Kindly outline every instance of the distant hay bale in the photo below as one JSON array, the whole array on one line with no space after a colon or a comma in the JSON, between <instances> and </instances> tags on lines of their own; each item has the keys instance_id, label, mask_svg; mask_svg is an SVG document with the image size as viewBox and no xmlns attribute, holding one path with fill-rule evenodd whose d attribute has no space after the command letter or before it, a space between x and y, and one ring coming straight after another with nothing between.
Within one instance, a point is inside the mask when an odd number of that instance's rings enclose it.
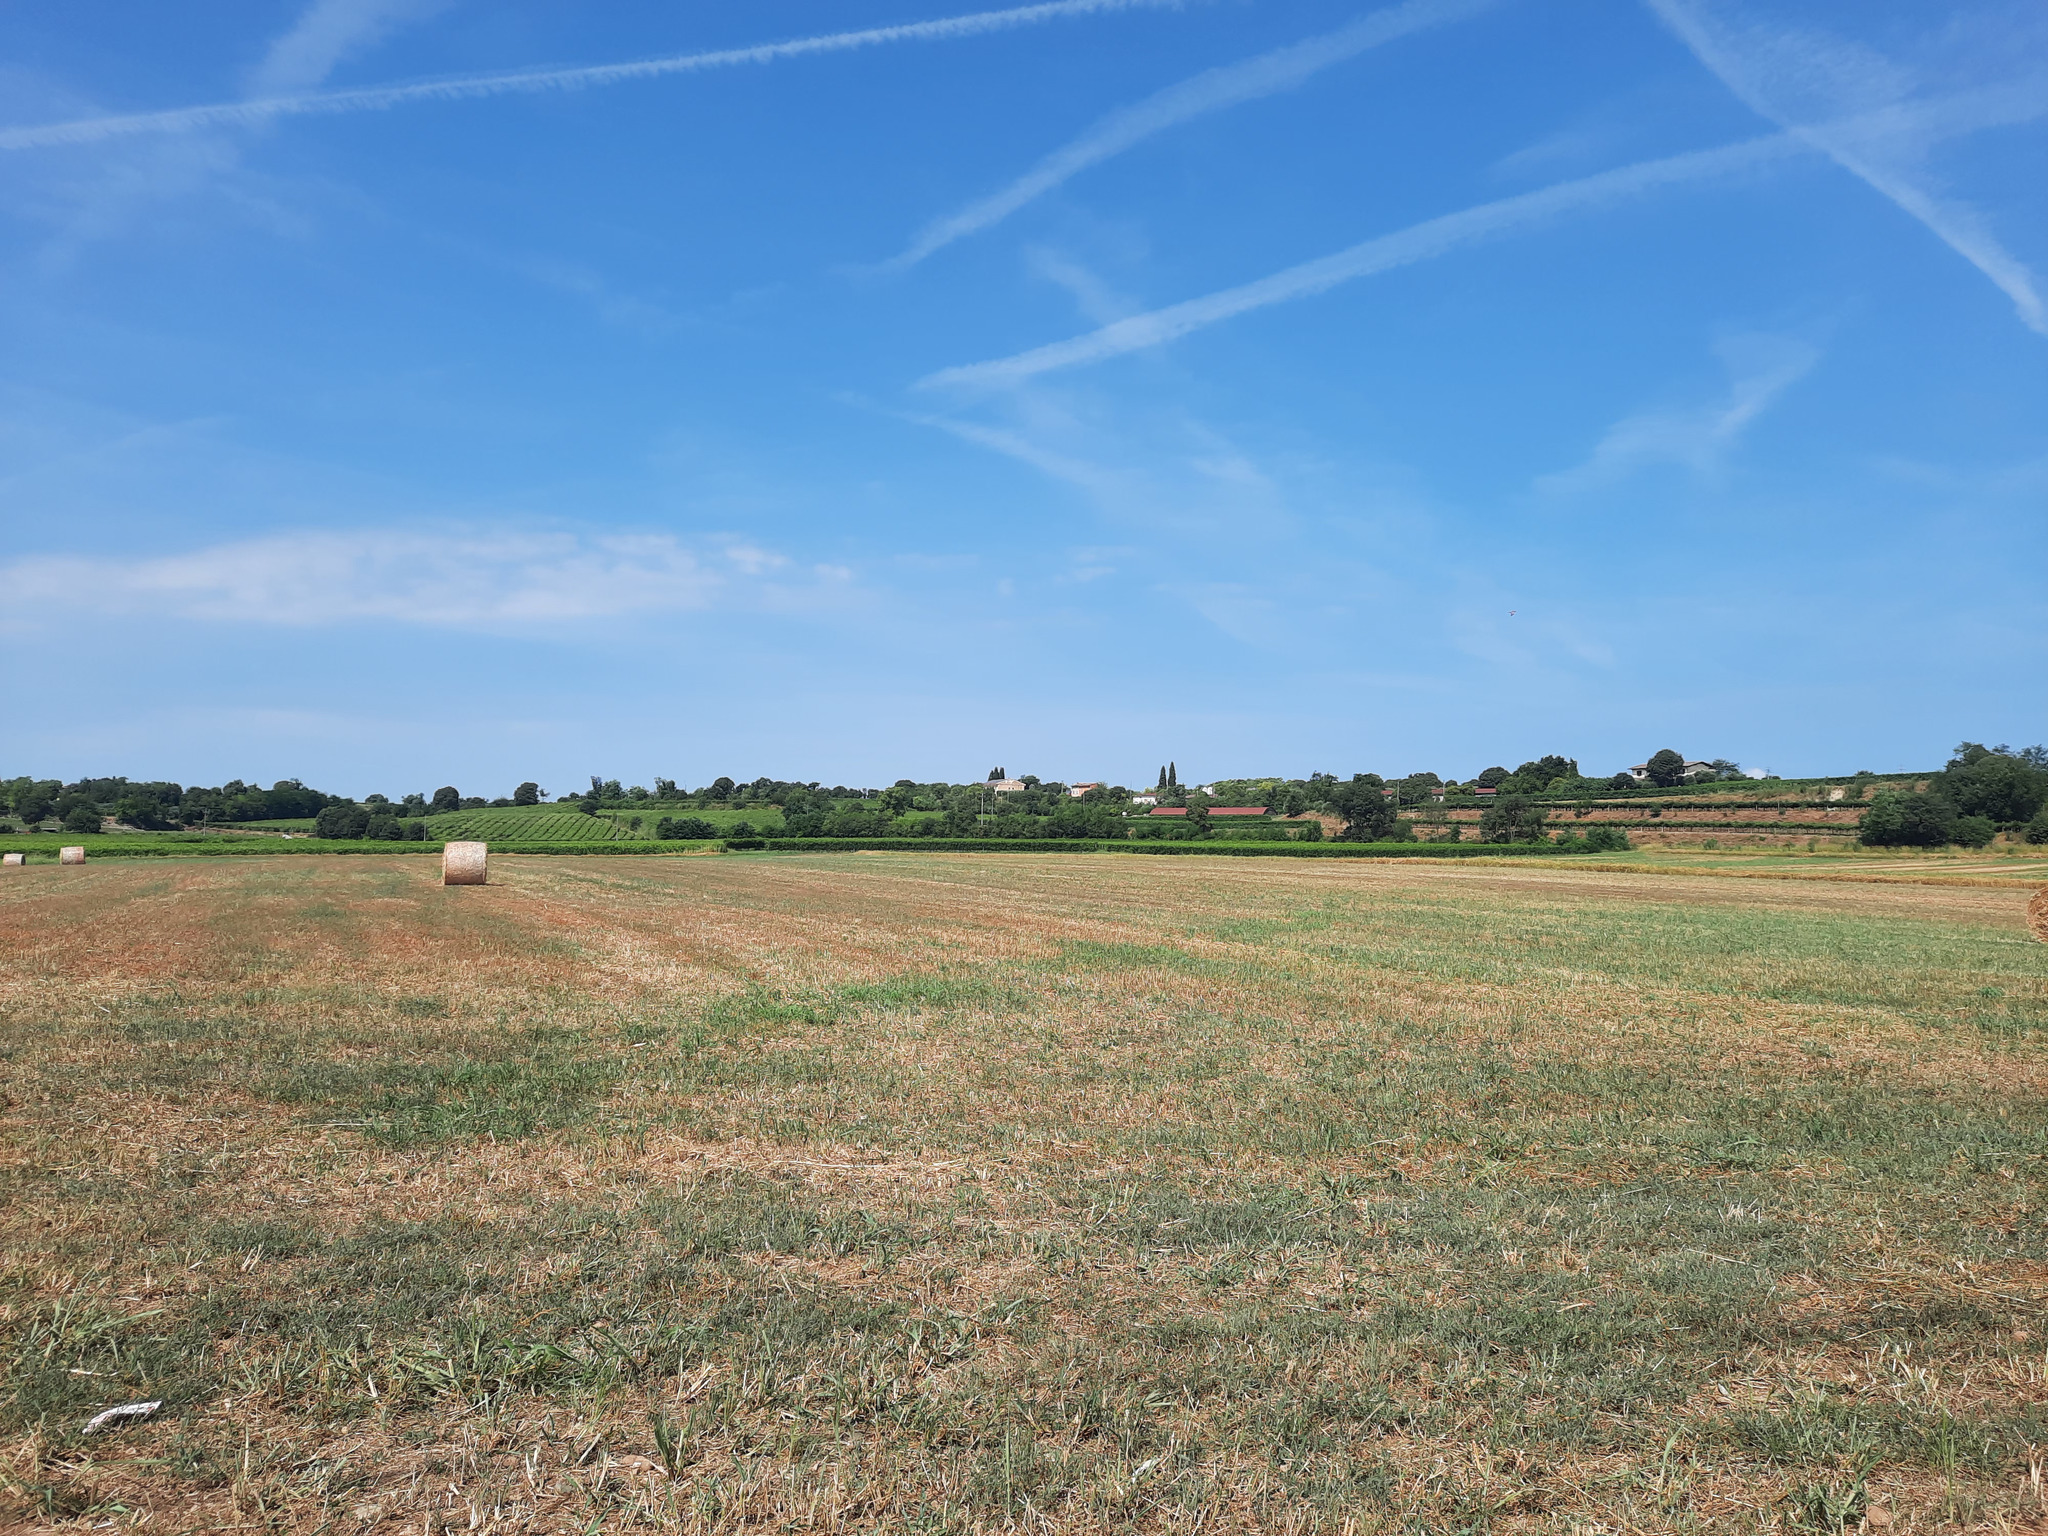
<instances>
[{"instance_id":1,"label":"distant hay bale","mask_svg":"<svg viewBox=\"0 0 2048 1536\"><path fill-rule=\"evenodd\" d=\"M59 857L60 864L70 865L83 864L86 860L86 850L81 844L61 847Z\"/></svg>"},{"instance_id":2,"label":"distant hay bale","mask_svg":"<svg viewBox=\"0 0 2048 1536\"><path fill-rule=\"evenodd\" d=\"M0 865L9 866L22 866L25 862L25 855L19 852L10 852L0 857Z\"/></svg>"},{"instance_id":3,"label":"distant hay bale","mask_svg":"<svg viewBox=\"0 0 2048 1536\"><path fill-rule=\"evenodd\" d=\"M486 883L487 843L479 841L454 841L446 844L444 849L443 878L444 885L482 885Z\"/></svg>"},{"instance_id":4,"label":"distant hay bale","mask_svg":"<svg viewBox=\"0 0 2048 1536\"><path fill-rule=\"evenodd\" d=\"M2029 926L2035 938L2043 942L2048 942L2048 885L2038 889L2030 902L2027 913Z\"/></svg>"}]
</instances>

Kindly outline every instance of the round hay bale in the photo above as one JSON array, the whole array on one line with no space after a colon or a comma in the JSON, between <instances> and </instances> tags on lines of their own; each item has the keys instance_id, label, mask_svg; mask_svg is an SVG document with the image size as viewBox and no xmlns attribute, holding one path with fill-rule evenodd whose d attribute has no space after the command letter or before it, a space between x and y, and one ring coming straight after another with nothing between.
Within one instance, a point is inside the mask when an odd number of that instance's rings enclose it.
<instances>
[{"instance_id":1,"label":"round hay bale","mask_svg":"<svg viewBox=\"0 0 2048 1536\"><path fill-rule=\"evenodd\" d=\"M2048 943L2048 886L2044 886L2035 893L2030 902L2027 911L2029 928L2037 940Z\"/></svg>"},{"instance_id":2,"label":"round hay bale","mask_svg":"<svg viewBox=\"0 0 2048 1536\"><path fill-rule=\"evenodd\" d=\"M9 866L22 866L25 862L25 855L19 852L11 852L0 856L0 865Z\"/></svg>"},{"instance_id":3,"label":"round hay bale","mask_svg":"<svg viewBox=\"0 0 2048 1536\"><path fill-rule=\"evenodd\" d=\"M444 846L443 885L482 885L486 883L487 843L479 841L453 841Z\"/></svg>"},{"instance_id":4,"label":"round hay bale","mask_svg":"<svg viewBox=\"0 0 2048 1536\"><path fill-rule=\"evenodd\" d=\"M83 864L86 860L86 849L81 845L72 845L61 847L59 855L59 864L70 865Z\"/></svg>"}]
</instances>

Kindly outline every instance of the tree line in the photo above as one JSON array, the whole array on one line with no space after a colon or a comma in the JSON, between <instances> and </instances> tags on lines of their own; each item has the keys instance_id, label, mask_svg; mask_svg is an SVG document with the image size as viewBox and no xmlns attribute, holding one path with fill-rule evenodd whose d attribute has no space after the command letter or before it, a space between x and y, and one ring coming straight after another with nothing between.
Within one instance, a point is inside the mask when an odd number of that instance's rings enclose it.
<instances>
[{"instance_id":1,"label":"tree line","mask_svg":"<svg viewBox=\"0 0 2048 1536\"><path fill-rule=\"evenodd\" d=\"M2004 744L1993 747L1967 741L1959 744L1947 764L1920 790L1877 790L1859 821L1859 841L1870 846L1945 846L1985 847L1999 832L2013 833L2029 844L2048 844L2048 748L2038 745L2016 750Z\"/></svg>"},{"instance_id":2,"label":"tree line","mask_svg":"<svg viewBox=\"0 0 2048 1536\"><path fill-rule=\"evenodd\" d=\"M1322 837L1324 820L1339 823L1332 834L1341 841L1456 841L1471 829L1484 842L1541 842L1553 839L1542 798L1617 793L1646 787L1627 772L1604 779L1581 774L1576 759L1553 753L1510 768L1490 766L1463 783L1424 771L1393 778L1370 774L1224 779L1202 788L1182 785L1176 763L1164 764L1144 798L1185 813L1170 819L1132 816L1136 792L1124 785L1097 784L1074 796L1065 784L993 769L985 782L899 781L883 789L722 775L695 790L658 776L652 789L601 776L555 802L593 812L623 808L662 809L655 835L670 838L746 837L773 826L717 824L689 809L774 808L784 836L868 838L896 836L1081 838ZM393 798L373 793L359 801L284 779L266 788L236 780L212 787L112 777L62 781L24 776L0 782L0 806L32 829L55 820L66 832L96 833L107 820L150 831L310 818L321 838L415 840L428 837L427 817L457 810L540 805L549 795L533 780L498 798L464 795L453 785ZM2001 832L2048 844L2048 749L1963 742L1922 790L1877 790L1858 823L1860 841L1869 846L1983 846ZM1662 748L1645 761L1647 788L1740 776L1737 765L1721 759L1688 774L1684 755ZM1267 823L1220 823L1209 812L1218 806L1266 806L1275 818L1320 817L1282 829ZM1445 807L1475 803L1489 789L1476 830L1452 821ZM1573 846L1626 846L1618 829L1595 827ZM1852 779L1851 798L1861 800L1872 774Z\"/></svg>"}]
</instances>

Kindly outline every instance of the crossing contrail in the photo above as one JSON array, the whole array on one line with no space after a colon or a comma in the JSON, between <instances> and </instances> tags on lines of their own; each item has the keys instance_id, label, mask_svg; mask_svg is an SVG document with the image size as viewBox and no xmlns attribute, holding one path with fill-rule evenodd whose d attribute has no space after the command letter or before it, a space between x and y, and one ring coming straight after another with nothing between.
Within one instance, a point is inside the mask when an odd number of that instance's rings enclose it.
<instances>
[{"instance_id":1,"label":"crossing contrail","mask_svg":"<svg viewBox=\"0 0 2048 1536\"><path fill-rule=\"evenodd\" d=\"M753 46L595 66L511 72L361 89L302 93L165 110L0 129L0 151L86 144L130 136L181 133L208 127L259 123L286 117L382 110L415 102L464 100L508 94L568 90L915 41L934 41L979 36L1063 18L1136 9L1179 8L1185 0L1045 0L1041 3L922 22L864 29Z\"/></svg>"},{"instance_id":2,"label":"crossing contrail","mask_svg":"<svg viewBox=\"0 0 2048 1536\"><path fill-rule=\"evenodd\" d=\"M1203 71L1101 119L1075 139L1050 154L1012 183L931 224L905 251L885 264L888 268L906 268L959 239L993 225L1086 168L1121 153L1148 138L1195 117L1291 89L1325 69L1407 35L1471 17L1499 0L1408 0L1362 17L1336 30L1236 63Z\"/></svg>"},{"instance_id":3,"label":"crossing contrail","mask_svg":"<svg viewBox=\"0 0 2048 1536\"><path fill-rule=\"evenodd\" d=\"M1326 291L1344 282L1431 259L1449 251L1578 210L1625 199L1657 187L1727 174L1804 152L1806 147L1787 134L1775 134L1727 146L1647 161L1448 214L1284 270L1263 279L1121 320L1088 334L996 360L944 369L919 381L920 387L999 387L1016 384L1043 373L1091 363L1156 346L1248 311Z\"/></svg>"}]
</instances>

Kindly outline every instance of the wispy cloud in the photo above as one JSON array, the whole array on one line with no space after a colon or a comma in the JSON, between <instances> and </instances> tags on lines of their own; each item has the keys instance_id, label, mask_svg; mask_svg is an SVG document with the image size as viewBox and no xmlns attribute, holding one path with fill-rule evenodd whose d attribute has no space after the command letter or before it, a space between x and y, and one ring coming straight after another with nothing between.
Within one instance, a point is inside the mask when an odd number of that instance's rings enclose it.
<instances>
[{"instance_id":1,"label":"wispy cloud","mask_svg":"<svg viewBox=\"0 0 2048 1536\"><path fill-rule=\"evenodd\" d=\"M177 134L208 127L254 124L285 117L383 110L415 102L466 100L510 94L574 90L807 56L851 51L901 42L946 40L979 36L1064 18L1137 9L1179 8L1186 0L1048 0L1038 4L927 21L829 34L775 43L587 67L510 72L354 90L299 93L145 113L106 116L0 130L0 151L90 143L134 135Z\"/></svg>"},{"instance_id":2,"label":"wispy cloud","mask_svg":"<svg viewBox=\"0 0 2048 1536\"><path fill-rule=\"evenodd\" d=\"M1785 131L1711 149L1652 159L1461 210L1293 267L1254 282L1116 321L1085 335L990 361L942 369L918 381L918 388L1007 388L1044 373L1098 362L1163 344L1232 317L1272 305L1315 295L1349 281L1426 261L1460 248L1669 187L1759 169L1812 153L1818 147L1809 135ZM1826 125L1830 137L1845 142L1875 144L1904 140L1924 145L1942 138L2048 116L2048 95L2016 82L1916 101L1903 101Z\"/></svg>"},{"instance_id":3,"label":"wispy cloud","mask_svg":"<svg viewBox=\"0 0 2048 1536\"><path fill-rule=\"evenodd\" d=\"M1147 138L1199 116L1295 88L1319 72L1373 48L1420 31L1464 19L1492 7L1500 0L1412 0L1362 17L1342 28L1241 62L1204 71L1103 118L1003 188L927 226L904 252L883 265L895 270L913 265L953 242L994 225L1083 170L1130 149Z\"/></svg>"},{"instance_id":4,"label":"wispy cloud","mask_svg":"<svg viewBox=\"0 0 2048 1536\"><path fill-rule=\"evenodd\" d=\"M30 183L44 182L36 191L16 198L16 206L57 227L58 237L41 255L45 264L62 265L82 243L124 231L138 218L210 192L233 217L287 236L303 236L311 228L290 183L245 169L237 137L221 127L196 127L176 135L125 139L80 167L63 161L26 169ZM310 90L341 62L382 40L401 25L440 7L446 0L313 0L289 29L275 39L248 77L251 94Z\"/></svg>"},{"instance_id":5,"label":"wispy cloud","mask_svg":"<svg viewBox=\"0 0 2048 1536\"><path fill-rule=\"evenodd\" d=\"M1624 418L1609 429L1586 462L1571 470L1539 478L1536 488L1546 494L1567 495L1611 484L1644 465L1674 463L1699 474L1711 474L1747 428L1789 387L1810 371L1821 355L1813 345L1793 338L1754 335L1729 338L1716 347L1731 379L1726 400L1693 409L1644 412Z\"/></svg>"},{"instance_id":6,"label":"wispy cloud","mask_svg":"<svg viewBox=\"0 0 2048 1536\"><path fill-rule=\"evenodd\" d=\"M1915 83L1906 71L1867 48L1808 29L1709 18L1704 7L1681 0L1645 0L1649 7L1744 104L1821 152L1895 203L1988 277L2011 300L2025 325L2048 335L2048 315L2033 274L2000 243L1976 207L1938 194L1918 163L1928 145L1927 137L1912 130L1912 114L1888 111L1905 103ZM2025 83L2038 99L2042 81Z\"/></svg>"},{"instance_id":7,"label":"wispy cloud","mask_svg":"<svg viewBox=\"0 0 2048 1536\"><path fill-rule=\"evenodd\" d=\"M83 612L130 618L145 616L305 628L366 621L488 631L659 612L738 607L794 612L825 606L846 594L852 575L841 568L797 565L786 557L739 540L709 540L694 546L668 535L617 535L489 530L444 534L373 530L361 532L299 532L228 543L183 554L134 559L70 555L27 557L0 569L0 588L8 591L14 629Z\"/></svg>"},{"instance_id":8,"label":"wispy cloud","mask_svg":"<svg viewBox=\"0 0 2048 1536\"><path fill-rule=\"evenodd\" d=\"M1093 363L1166 343L1216 323L1267 306L1321 293L1342 283L1431 259L1462 247L1570 213L1620 201L1658 188L1742 171L1802 152L1803 145L1780 133L1714 149L1647 161L1449 214L1288 269L1257 281L1115 322L1086 335L992 361L943 369L918 382L921 387L985 388L1011 386L1046 372Z\"/></svg>"},{"instance_id":9,"label":"wispy cloud","mask_svg":"<svg viewBox=\"0 0 2048 1536\"><path fill-rule=\"evenodd\" d=\"M320 84L344 59L374 45L402 24L441 8L446 0L314 0L291 29L276 39L250 77L248 95L269 98L306 91Z\"/></svg>"}]
</instances>

